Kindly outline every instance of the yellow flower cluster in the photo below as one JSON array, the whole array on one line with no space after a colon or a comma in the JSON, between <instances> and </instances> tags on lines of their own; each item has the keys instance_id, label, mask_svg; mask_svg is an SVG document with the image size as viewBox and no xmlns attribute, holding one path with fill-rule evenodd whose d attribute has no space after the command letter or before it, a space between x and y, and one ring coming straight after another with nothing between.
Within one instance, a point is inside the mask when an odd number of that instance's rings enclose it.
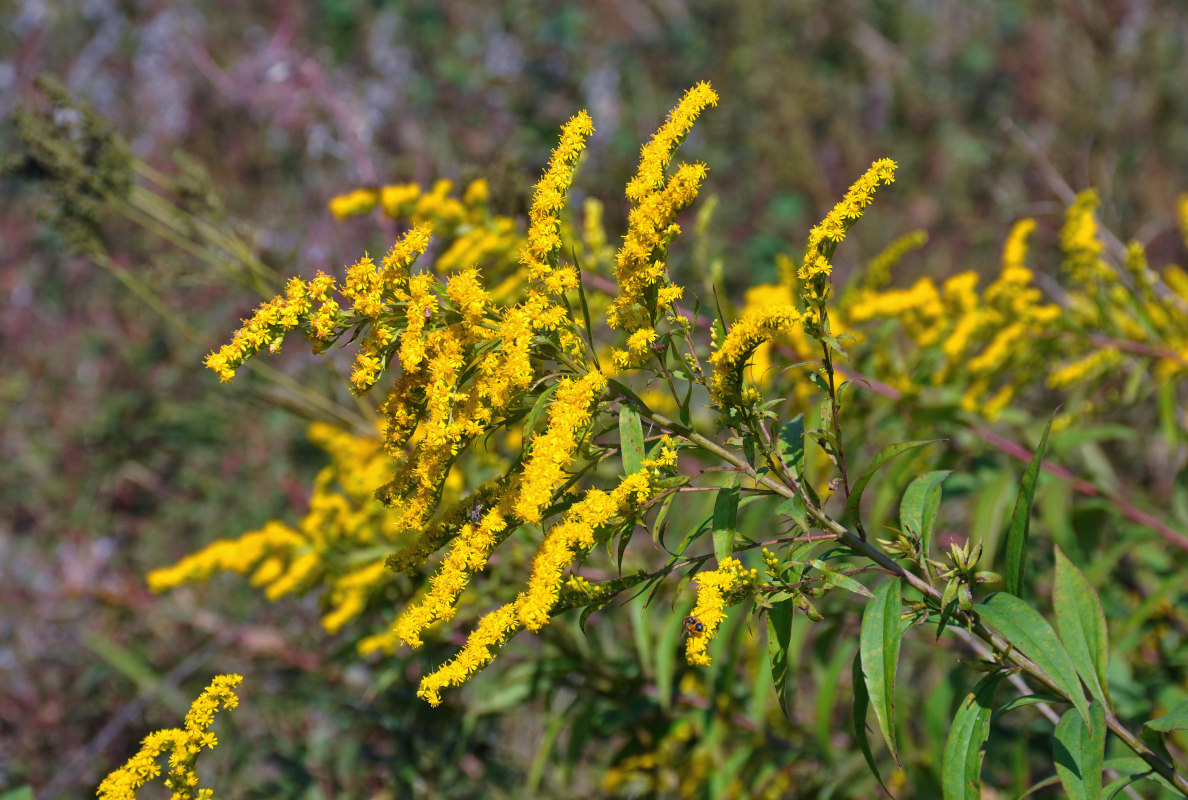
<instances>
[{"instance_id":1,"label":"yellow flower cluster","mask_svg":"<svg viewBox=\"0 0 1188 800\"><path fill-rule=\"evenodd\" d=\"M908 253L922 247L928 242L928 234L922 230L914 230L895 239L870 261L865 271L861 277L861 286L866 289L879 289L890 283L892 270L902 259Z\"/></svg>"},{"instance_id":2,"label":"yellow flower cluster","mask_svg":"<svg viewBox=\"0 0 1188 800\"><path fill-rule=\"evenodd\" d=\"M1078 194L1067 211L1065 223L1060 233L1061 246L1065 254L1064 269L1075 284L1088 285L1100 280L1108 281L1113 278L1113 270L1101 257L1103 246L1099 238L1095 210L1100 203L1096 190L1089 189Z\"/></svg>"},{"instance_id":3,"label":"yellow flower cluster","mask_svg":"<svg viewBox=\"0 0 1188 800\"><path fill-rule=\"evenodd\" d=\"M1150 351L1159 380L1188 372L1188 275L1173 265L1158 273L1150 268L1142 245L1130 241L1120 265L1108 259L1094 212L1099 202L1096 192L1089 190L1078 194L1068 210L1059 236L1067 284L1058 296L1060 304L1046 302L1025 262L1036 221L1027 218L1016 223L1004 243L1001 270L996 279L980 292L976 272L959 273L938 284L928 277L905 289L880 289L888 277L881 264L871 263L872 275L859 278L830 315L832 324L851 328L884 317L898 320L913 347L900 357L882 344L872 352L863 373L910 393L925 385L961 390L961 408L992 420L1026 387L1040 385L1064 391L1110 379L1118 374L1145 368L1142 358L1121 356L1128 348L1114 346L1101 339L1136 343L1131 352ZM900 249L894 242L885 253Z\"/></svg>"},{"instance_id":4,"label":"yellow flower cluster","mask_svg":"<svg viewBox=\"0 0 1188 800\"><path fill-rule=\"evenodd\" d=\"M420 634L433 623L453 619L458 598L469 583L471 576L484 568L493 550L514 527L510 524L509 491L496 507L486 510L478 523L470 522L463 525L441 565L431 581L429 590L421 600L406 607L393 626L393 634L414 649L422 644Z\"/></svg>"},{"instance_id":5,"label":"yellow flower cluster","mask_svg":"<svg viewBox=\"0 0 1188 800\"><path fill-rule=\"evenodd\" d=\"M305 592L319 587L328 611L321 622L328 632L335 633L364 610L367 604L389 584L393 576L384 569L385 556L379 552L362 562L356 557L358 551L403 543L403 533L396 525L392 513L374 498L374 492L391 474L392 464L377 439L356 436L324 423L314 423L309 430L309 440L331 456L331 463L317 475L308 511L295 529L276 520L234 539L220 540L168 567L151 571L146 580L154 593L206 580L218 572L231 572L251 576L251 584L265 587L266 596L272 601L292 592Z\"/></svg>"},{"instance_id":6,"label":"yellow flower cluster","mask_svg":"<svg viewBox=\"0 0 1188 800\"><path fill-rule=\"evenodd\" d=\"M364 215L375 209L380 200L381 192L374 189L360 188L348 193L332 198L328 205L330 212L338 219L344 219L350 217Z\"/></svg>"},{"instance_id":7,"label":"yellow flower cluster","mask_svg":"<svg viewBox=\"0 0 1188 800\"><path fill-rule=\"evenodd\" d=\"M748 308L729 330L724 340L710 357L710 361L714 368L710 387L711 399L715 406L723 410L739 402L743 370L751 354L760 344L793 330L803 317L794 306L782 304L772 304Z\"/></svg>"},{"instance_id":8,"label":"yellow flower cluster","mask_svg":"<svg viewBox=\"0 0 1188 800\"><path fill-rule=\"evenodd\" d=\"M222 381L229 381L245 360L266 347L270 353L278 352L285 334L303 324L307 326L315 352L322 351L347 325L369 326L369 332L359 352L351 378L352 388L360 395L374 385L390 357L395 328L388 317L396 312L396 306L410 299L405 292L412 263L425 251L429 241L429 228L418 227L412 229L395 244L379 267L366 255L347 270L346 281L340 292L349 302L357 318L340 318L338 305L330 292L338 288L335 279L320 272L309 284L296 277L290 280L285 293L264 304L233 336L232 341L207 357L204 364L217 373Z\"/></svg>"},{"instance_id":9,"label":"yellow flower cluster","mask_svg":"<svg viewBox=\"0 0 1188 800\"><path fill-rule=\"evenodd\" d=\"M829 278L832 272L831 258L837 245L844 240L847 231L862 215L866 207L872 202L874 193L880 184L887 185L893 182L896 163L889 159L881 159L874 162L870 168L851 186L842 199L819 224L811 229L803 262L798 272L806 305L813 321L817 320L814 309L823 305L826 299Z\"/></svg>"},{"instance_id":10,"label":"yellow flower cluster","mask_svg":"<svg viewBox=\"0 0 1188 800\"><path fill-rule=\"evenodd\" d=\"M511 602L485 615L454 658L422 679L417 695L434 706L441 704L441 690L460 685L490 663L501 646L521 629L538 630L549 621L549 615L559 596L563 572L577 554L593 547L598 530L633 507L642 507L656 492L653 480L660 470L675 465L676 452L665 447L660 457L653 461L645 461L643 470L626 477L609 493L596 489L588 490L582 500L570 508L560 523L550 530L534 560L528 586Z\"/></svg>"},{"instance_id":11,"label":"yellow flower cluster","mask_svg":"<svg viewBox=\"0 0 1188 800\"><path fill-rule=\"evenodd\" d=\"M977 274L969 270L946 279L939 288L930 278L923 278L908 290L859 290L853 293L844 312L850 325L878 318L897 318L920 353L938 347L943 360L930 379L937 385L960 381L965 387L961 407L993 420L1018 391L1018 376L1029 374L1036 364L1035 341L1050 338L1062 314L1058 306L1042 303L1042 293L1032 285L1032 272L1024 265L1028 239L1036 224L1028 218L1016 224L1005 242L1000 276L979 295Z\"/></svg>"},{"instance_id":12,"label":"yellow flower cluster","mask_svg":"<svg viewBox=\"0 0 1188 800\"><path fill-rule=\"evenodd\" d=\"M215 352L208 355L204 362L207 367L216 373L223 382L230 381L238 368L247 359L265 348L271 353L279 352L285 334L294 329L307 317L312 305L308 285L299 278L293 278L288 283L285 294L261 305L255 313L233 336L232 341Z\"/></svg>"},{"instance_id":13,"label":"yellow flower cluster","mask_svg":"<svg viewBox=\"0 0 1188 800\"><path fill-rule=\"evenodd\" d=\"M536 186L529 216L530 223L527 240L520 252L520 261L526 270L530 280L541 282L547 294L559 295L576 288L578 279L576 268L572 266L558 266L557 254L561 246L561 213L565 208L569 189L578 160L585 147L586 140L595 129L587 112L582 110L563 126L559 143L553 151L548 165L541 179Z\"/></svg>"},{"instance_id":14,"label":"yellow flower cluster","mask_svg":"<svg viewBox=\"0 0 1188 800\"><path fill-rule=\"evenodd\" d=\"M698 590L696 604L690 615L704 625L704 630L690 634L686 641L686 661L694 666L710 666L711 660L707 651L708 643L714 636L725 617L725 607L757 582L757 570L746 570L738 559L731 557L721 562L716 570L703 572L697 575Z\"/></svg>"},{"instance_id":15,"label":"yellow flower cluster","mask_svg":"<svg viewBox=\"0 0 1188 800\"><path fill-rule=\"evenodd\" d=\"M530 457L524 468L519 497L514 510L521 520L528 523L539 523L543 510L548 506L592 420L592 414L606 386L606 378L595 369L578 380L565 378L560 381L548 413L546 432L532 440Z\"/></svg>"},{"instance_id":16,"label":"yellow flower cluster","mask_svg":"<svg viewBox=\"0 0 1188 800\"><path fill-rule=\"evenodd\" d=\"M612 328L622 328L630 334L642 328L653 326L657 315L670 307L680 295L680 288L669 284L665 260L668 245L681 230L675 223L676 214L695 199L706 174L706 165L681 163L671 178L666 174L673 155L702 111L717 103L718 97L709 84L702 82L691 88L669 114L666 122L642 149L639 169L627 186L626 194L632 205L623 244L616 257L615 277L620 292L607 311L607 323ZM634 365L639 360L630 353L615 353L615 361Z\"/></svg>"},{"instance_id":17,"label":"yellow flower cluster","mask_svg":"<svg viewBox=\"0 0 1188 800\"><path fill-rule=\"evenodd\" d=\"M524 241L512 218L492 213L489 208L490 188L486 179L478 179L468 185L461 200L451 195L454 183L444 179L437 181L428 192L415 183L387 185L377 189L359 189L334 198L329 203L330 212L339 219L371 213L378 206L385 216L431 228L440 239L444 249L435 262L435 269L443 275L482 264L489 274L502 273L514 266Z\"/></svg>"},{"instance_id":18,"label":"yellow flower cluster","mask_svg":"<svg viewBox=\"0 0 1188 800\"><path fill-rule=\"evenodd\" d=\"M227 710L236 708L239 700L233 689L244 679L239 674L218 675L194 702L186 716L183 727L160 730L149 735L143 740L139 751L120 768L109 774L100 785L97 793L99 800L134 800L137 790L160 774L159 759L165 752L169 753L169 768L163 784L172 791L172 800L209 800L212 796L212 789L198 789L198 778L195 767L197 758L203 748L214 748L217 744L217 737L209 730L220 704Z\"/></svg>"},{"instance_id":19,"label":"yellow flower cluster","mask_svg":"<svg viewBox=\"0 0 1188 800\"><path fill-rule=\"evenodd\" d=\"M1113 347L1106 347L1095 352L1090 353L1060 367L1049 375L1047 379L1047 385L1053 389L1067 389L1084 383L1094 378L1110 368L1119 364L1123 359L1122 353Z\"/></svg>"}]
</instances>

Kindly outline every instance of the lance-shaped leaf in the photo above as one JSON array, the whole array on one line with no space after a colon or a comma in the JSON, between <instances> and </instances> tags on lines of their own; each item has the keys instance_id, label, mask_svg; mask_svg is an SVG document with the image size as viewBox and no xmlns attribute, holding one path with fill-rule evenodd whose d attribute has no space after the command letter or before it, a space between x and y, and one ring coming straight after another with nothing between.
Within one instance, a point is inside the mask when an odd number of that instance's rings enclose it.
<instances>
[{"instance_id":1,"label":"lance-shaped leaf","mask_svg":"<svg viewBox=\"0 0 1188 800\"><path fill-rule=\"evenodd\" d=\"M1108 633L1102 606L1097 593L1081 571L1056 546L1055 551L1056 566L1053 598L1057 630L1077 670L1093 697L1106 707L1110 707L1107 679L1108 653Z\"/></svg>"},{"instance_id":2,"label":"lance-shaped leaf","mask_svg":"<svg viewBox=\"0 0 1188 800\"><path fill-rule=\"evenodd\" d=\"M879 771L868 742L866 727L866 719L869 706L869 696L862 672L860 654L853 660L852 673L852 680L854 691L854 699L852 719L855 738L859 746L868 767L874 775L883 789L889 796L893 796L887 787Z\"/></svg>"},{"instance_id":3,"label":"lance-shaped leaf","mask_svg":"<svg viewBox=\"0 0 1188 800\"><path fill-rule=\"evenodd\" d=\"M778 436L777 450L779 457L798 480L803 474L803 470L805 446L804 442L805 428L803 414L799 414L781 427Z\"/></svg>"},{"instance_id":4,"label":"lance-shaped leaf","mask_svg":"<svg viewBox=\"0 0 1188 800\"><path fill-rule=\"evenodd\" d=\"M1004 576L1005 590L1017 596L1021 596L1025 578L1031 509L1038 477L1052 422L1050 418L1037 448L1021 480L1019 492L1007 535L1006 546L1006 566Z\"/></svg>"},{"instance_id":5,"label":"lance-shaped leaf","mask_svg":"<svg viewBox=\"0 0 1188 800\"><path fill-rule=\"evenodd\" d=\"M719 565L732 555L734 542L737 530L737 515L739 504L739 487L737 477L732 474L717 492L713 512L713 540L715 556Z\"/></svg>"},{"instance_id":6,"label":"lance-shaped leaf","mask_svg":"<svg viewBox=\"0 0 1188 800\"><path fill-rule=\"evenodd\" d=\"M788 672L788 653L791 637L794 606L790 598L774 603L767 611L767 627L769 660L774 687L781 710L785 716L789 717L791 683Z\"/></svg>"},{"instance_id":7,"label":"lance-shaped leaf","mask_svg":"<svg viewBox=\"0 0 1188 800\"><path fill-rule=\"evenodd\" d=\"M983 621L995 629L1009 641L1011 645L1043 670L1057 687L1066 695L1088 723L1089 717L1088 704L1073 662L1051 626L1038 612L1016 596L999 591L973 607Z\"/></svg>"},{"instance_id":8,"label":"lance-shaped leaf","mask_svg":"<svg viewBox=\"0 0 1188 800\"><path fill-rule=\"evenodd\" d=\"M901 608L900 581L895 579L886 582L874 592L874 597L867 605L863 615L860 636L860 653L865 684L883 736L893 757L899 762L895 736L895 678L902 634L900 622Z\"/></svg>"},{"instance_id":9,"label":"lance-shaped leaf","mask_svg":"<svg viewBox=\"0 0 1188 800\"><path fill-rule=\"evenodd\" d=\"M856 522L860 523L860 514L859 510L862 495L868 483L879 468L898 455L911 450L941 440L930 440L906 442L889 445L880 451L867 469L851 487L846 509Z\"/></svg>"},{"instance_id":10,"label":"lance-shaped leaf","mask_svg":"<svg viewBox=\"0 0 1188 800\"><path fill-rule=\"evenodd\" d=\"M1103 707L1098 703L1090 705L1090 723L1088 727L1076 709L1069 710L1057 724L1053 737L1053 756L1058 776L1070 800L1100 800L1102 788L1102 776L1106 730Z\"/></svg>"},{"instance_id":11,"label":"lance-shaped leaf","mask_svg":"<svg viewBox=\"0 0 1188 800\"><path fill-rule=\"evenodd\" d=\"M1188 730L1188 701L1180 704L1167 714L1144 723L1144 727L1150 730L1163 733L1179 730Z\"/></svg>"},{"instance_id":12,"label":"lance-shaped leaf","mask_svg":"<svg viewBox=\"0 0 1188 800\"><path fill-rule=\"evenodd\" d=\"M980 773L984 754L983 747L989 735L994 696L1000 683L1007 677L1005 673L997 672L986 676L963 701L954 719L946 742L942 763L942 790L944 800L980 800Z\"/></svg>"},{"instance_id":13,"label":"lance-shaped leaf","mask_svg":"<svg viewBox=\"0 0 1188 800\"><path fill-rule=\"evenodd\" d=\"M921 552L925 558L931 557L930 546L933 528L941 500L941 484L952 472L948 470L926 472L913 480L905 491L900 503L900 523L903 528L918 539L921 544Z\"/></svg>"},{"instance_id":14,"label":"lance-shaped leaf","mask_svg":"<svg viewBox=\"0 0 1188 800\"><path fill-rule=\"evenodd\" d=\"M631 475L641 470L643 464L645 451L641 420L637 411L629 405L622 405L619 417L619 427L622 461L626 475Z\"/></svg>"}]
</instances>

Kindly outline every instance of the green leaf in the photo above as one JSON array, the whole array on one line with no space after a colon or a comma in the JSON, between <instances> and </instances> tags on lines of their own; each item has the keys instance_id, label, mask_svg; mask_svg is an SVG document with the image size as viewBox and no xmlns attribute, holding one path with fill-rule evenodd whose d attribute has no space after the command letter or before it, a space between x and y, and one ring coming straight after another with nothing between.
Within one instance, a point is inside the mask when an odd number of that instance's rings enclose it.
<instances>
[{"instance_id":1,"label":"green leaf","mask_svg":"<svg viewBox=\"0 0 1188 800\"><path fill-rule=\"evenodd\" d=\"M860 505L862 494L875 472L882 466L896 456L903 453L940 440L933 440L913 441L889 445L880 451L867 469L852 486L846 507L847 512L860 524Z\"/></svg>"},{"instance_id":2,"label":"green leaf","mask_svg":"<svg viewBox=\"0 0 1188 800\"><path fill-rule=\"evenodd\" d=\"M873 594L864 586L853 578L836 571L823 561L813 558L809 563L816 569L821 572L825 584L850 591L868 598L873 598Z\"/></svg>"},{"instance_id":3,"label":"green leaf","mask_svg":"<svg viewBox=\"0 0 1188 800\"><path fill-rule=\"evenodd\" d=\"M1179 730L1188 730L1188 700L1167 714L1144 723L1144 727L1150 730L1163 733Z\"/></svg>"},{"instance_id":4,"label":"green leaf","mask_svg":"<svg viewBox=\"0 0 1188 800\"><path fill-rule=\"evenodd\" d=\"M681 643L681 634L684 630L683 619L692 606L687 603L681 613L668 617L657 640L654 660L656 673L655 677L658 702L661 708L666 710L672 707L674 679L676 672L676 660Z\"/></svg>"},{"instance_id":5,"label":"green leaf","mask_svg":"<svg viewBox=\"0 0 1188 800\"><path fill-rule=\"evenodd\" d=\"M671 508L673 500L678 495L674 492L664 497L652 525L652 530L653 542L658 546L663 546L663 534L667 517Z\"/></svg>"},{"instance_id":6,"label":"green leaf","mask_svg":"<svg viewBox=\"0 0 1188 800\"><path fill-rule=\"evenodd\" d=\"M554 383L538 396L531 409L525 419L522 431L522 458L527 458L531 448L531 443L534 438L533 434L545 409L560 386L560 381Z\"/></svg>"},{"instance_id":7,"label":"green leaf","mask_svg":"<svg viewBox=\"0 0 1188 800\"><path fill-rule=\"evenodd\" d=\"M1026 557L1032 504L1044 453L1054 415L1046 425L1039 444L1021 480L1019 492L1007 534L1006 545L1005 591L1020 597L1024 584L1026 566Z\"/></svg>"},{"instance_id":8,"label":"green leaf","mask_svg":"<svg viewBox=\"0 0 1188 800\"><path fill-rule=\"evenodd\" d=\"M863 756L871 772L876 778L886 794L893 796L887 787L879 771L871 750L867 735L866 717L869 705L869 695L862 672L860 654L854 658L852 668L852 680L854 691L854 700L852 718L854 734Z\"/></svg>"},{"instance_id":9,"label":"green leaf","mask_svg":"<svg viewBox=\"0 0 1188 800\"><path fill-rule=\"evenodd\" d=\"M992 722L997 720L1012 711L1024 707L1044 703L1052 704L1066 702L1060 697L1052 694L1040 692L1016 697L997 709L992 716Z\"/></svg>"},{"instance_id":10,"label":"green leaf","mask_svg":"<svg viewBox=\"0 0 1188 800\"><path fill-rule=\"evenodd\" d=\"M552 762L552 753L559 735L567 722L571 721L573 715L569 713L560 713L547 723L543 735L535 753L527 779L527 793L534 796L539 789L545 767ZM571 712L576 703L571 705L565 712Z\"/></svg>"},{"instance_id":11,"label":"green leaf","mask_svg":"<svg viewBox=\"0 0 1188 800\"><path fill-rule=\"evenodd\" d=\"M775 690L781 709L786 718L790 715L790 697L791 683L788 670L788 654L794 614L794 605L790 598L773 604L767 611L768 656Z\"/></svg>"},{"instance_id":12,"label":"green leaf","mask_svg":"<svg viewBox=\"0 0 1188 800\"><path fill-rule=\"evenodd\" d=\"M924 558L932 557L930 546L933 528L940 505L942 492L941 484L952 472L948 470L927 472L915 478L909 485L905 491L900 504L900 522L902 527L919 540Z\"/></svg>"},{"instance_id":13,"label":"green leaf","mask_svg":"<svg viewBox=\"0 0 1188 800\"><path fill-rule=\"evenodd\" d=\"M1057 724L1053 737L1053 756L1057 774L1070 800L1099 800L1102 789L1102 774L1106 731L1103 708L1098 702L1090 706L1090 726L1086 725L1077 709L1070 709Z\"/></svg>"},{"instance_id":14,"label":"green leaf","mask_svg":"<svg viewBox=\"0 0 1188 800\"><path fill-rule=\"evenodd\" d=\"M789 517L795 522L802 533L808 533L809 527L807 512L807 507L804 500L799 494L793 497L782 501L776 509L776 513L785 516Z\"/></svg>"},{"instance_id":15,"label":"green leaf","mask_svg":"<svg viewBox=\"0 0 1188 800\"><path fill-rule=\"evenodd\" d=\"M822 663L825 657L824 652L818 652L816 660L820 666L819 670L815 669L817 690L815 707L816 721L816 736L819 749L826 759L832 762L835 730L835 710L842 675L853 657L855 648L853 641L844 639L837 642L827 663Z\"/></svg>"},{"instance_id":16,"label":"green leaf","mask_svg":"<svg viewBox=\"0 0 1188 800\"><path fill-rule=\"evenodd\" d=\"M1055 547L1055 582L1053 596L1057 630L1079 674L1093 696L1105 707L1110 707L1107 678L1108 658L1108 632L1101 602L1097 593L1085 576L1064 554L1059 547Z\"/></svg>"},{"instance_id":17,"label":"green leaf","mask_svg":"<svg viewBox=\"0 0 1188 800\"><path fill-rule=\"evenodd\" d=\"M1178 792L1169 782L1157 773L1141 758L1134 756L1129 756L1108 759L1103 765L1104 771L1111 771L1119 773L1121 777L1107 786L1103 791L1103 795L1107 800L1111 800L1122 791L1125 787L1145 778L1158 783L1169 792Z\"/></svg>"},{"instance_id":18,"label":"green leaf","mask_svg":"<svg viewBox=\"0 0 1188 800\"><path fill-rule=\"evenodd\" d=\"M805 446L804 437L805 433L804 414L799 414L790 421L781 426L778 436L778 453L783 462L789 467L795 477L800 478L803 474Z\"/></svg>"},{"instance_id":19,"label":"green leaf","mask_svg":"<svg viewBox=\"0 0 1188 800\"><path fill-rule=\"evenodd\" d=\"M1001 671L986 676L963 701L953 721L945 747L942 762L942 790L944 800L979 800L981 767L984 756L983 746L988 738L994 696L999 685L1007 676Z\"/></svg>"},{"instance_id":20,"label":"green leaf","mask_svg":"<svg viewBox=\"0 0 1188 800\"><path fill-rule=\"evenodd\" d=\"M585 328L587 335L588 348L594 363L595 367L601 370L597 354L593 345L594 341L592 330L591 315L581 279L581 271L579 267L578 271L578 284L579 298L582 311ZM575 265L577 262L576 253L574 257Z\"/></svg>"},{"instance_id":21,"label":"green leaf","mask_svg":"<svg viewBox=\"0 0 1188 800\"><path fill-rule=\"evenodd\" d=\"M715 556L719 565L732 555L734 542L737 530L737 516L740 491L737 476L731 475L716 494L713 512L713 539Z\"/></svg>"},{"instance_id":22,"label":"green leaf","mask_svg":"<svg viewBox=\"0 0 1188 800\"><path fill-rule=\"evenodd\" d=\"M623 405L620 411L619 420L619 426L622 460L625 475L631 475L641 471L644 459L644 440L640 418L638 412L629 405Z\"/></svg>"},{"instance_id":23,"label":"green leaf","mask_svg":"<svg viewBox=\"0 0 1188 800\"><path fill-rule=\"evenodd\" d=\"M866 685L884 738L893 757L900 763L895 738L895 678L902 633L900 624L901 606L900 584L898 578L886 582L875 591L874 597L867 605L863 615L860 637L860 654Z\"/></svg>"},{"instance_id":24,"label":"green leaf","mask_svg":"<svg viewBox=\"0 0 1188 800\"><path fill-rule=\"evenodd\" d=\"M1033 608L1014 595L998 592L974 607L982 620L1003 635L1013 646L1047 673L1057 687L1066 694L1085 719L1089 721L1089 708L1073 662L1049 623Z\"/></svg>"}]
</instances>

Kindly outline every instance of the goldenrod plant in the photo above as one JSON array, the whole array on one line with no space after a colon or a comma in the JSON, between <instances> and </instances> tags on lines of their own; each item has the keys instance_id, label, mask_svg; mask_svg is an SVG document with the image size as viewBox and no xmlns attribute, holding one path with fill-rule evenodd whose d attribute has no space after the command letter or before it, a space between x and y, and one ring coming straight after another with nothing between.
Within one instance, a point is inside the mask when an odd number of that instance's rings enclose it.
<instances>
[{"instance_id":1,"label":"goldenrod plant","mask_svg":"<svg viewBox=\"0 0 1188 800\"><path fill-rule=\"evenodd\" d=\"M1040 220L1022 219L1006 234L1001 266L983 291L976 270L894 288L906 261L927 243L922 230L901 235L842 286L835 267L872 203L892 205L897 163L878 157L808 233L804 251L778 259L779 283L752 287L739 307L727 297L694 297L683 283L682 217L714 175L704 163L675 161L684 140L720 99L708 82L689 88L646 144L624 194L628 211L617 251L604 226L608 206L588 200L578 221L569 202L597 122L582 110L562 125L524 224L488 211L489 185L476 180L456 199L451 183L358 188L328 201L335 218L381 213L405 228L383 256L356 253L343 271L281 280L262 266L227 272L276 289L205 363L224 382L300 337L320 356L352 349L354 362L344 383L362 408L316 394L303 403L321 418L309 436L331 459L314 486L308 515L215 543L147 577L155 592L229 572L245 575L268 595L319 594L327 633L349 632L357 660L397 659L433 641L451 652L419 677L417 696L436 707L489 667L517 640L563 625L560 618L629 615L660 710L701 693L703 713L728 715L741 699L753 731L797 724L802 682L822 697L813 746L772 755L759 743L739 748L720 773L696 761L707 728L673 724L659 737L640 736L614 758L602 786L611 795L672 790L680 796L787 796L805 774L797 760L851 774L863 761L879 787L893 796L982 797L983 758L1010 714L1034 714L1044 727L1021 738L1054 753L1036 788L1059 784L1072 797L1104 797L1137 787L1188 796L1182 758L1187 720L1182 686L1154 700L1134 687L1139 630L1107 616L1098 590L1124 553L1085 568L1068 518L1074 492L1099 498L1095 511L1143 527L1143 549L1157 543L1167 564L1163 588L1135 602L1175 601L1188 542L1172 523L1183 511L1152 512L1117 482L1076 479L1048 453L1087 420L1156 414L1169 446L1178 446L1186 423L1178 390L1188 352L1188 280L1179 268L1151 269L1139 243L1117 244L1096 220L1094 192L1077 194L1058 230L1058 279L1042 283L1027 263ZM915 711L898 702L901 648L928 650L955 672L951 679L912 666L913 677L949 687L922 699L932 738L900 748ZM979 441L1021 460L993 495L961 452ZM159 207L84 164L79 193L130 210ZM846 736L850 761L833 754L832 705L841 687L853 699ZM813 664L798 653L814 623L829 632L830 655ZM615 667L574 657L567 672L588 670L592 680ZM1090 429L1079 441L1098 462L1109 459ZM1032 507L1038 501L1052 543L1032 532ZM1029 449L988 427L1006 422L1035 446ZM1044 469L1068 479L1066 492L1040 487ZM811 796L847 791L816 776ZM684 677L674 686L676 651L684 652ZM566 681L547 670L540 679L559 691ZM203 236L229 250L233 244L215 229ZM899 430L911 438L879 440L879 430ZM663 770L692 763L668 784Z\"/></svg>"}]
</instances>

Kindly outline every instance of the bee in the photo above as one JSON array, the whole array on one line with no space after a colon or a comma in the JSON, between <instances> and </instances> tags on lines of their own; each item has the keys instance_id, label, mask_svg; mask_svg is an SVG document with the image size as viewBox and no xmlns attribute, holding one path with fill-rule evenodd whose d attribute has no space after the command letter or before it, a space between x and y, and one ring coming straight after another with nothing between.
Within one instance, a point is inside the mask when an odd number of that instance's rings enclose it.
<instances>
[{"instance_id":1,"label":"bee","mask_svg":"<svg viewBox=\"0 0 1188 800\"><path fill-rule=\"evenodd\" d=\"M469 514L472 524L478 525L482 522L484 505L475 498Z\"/></svg>"},{"instance_id":2,"label":"bee","mask_svg":"<svg viewBox=\"0 0 1188 800\"><path fill-rule=\"evenodd\" d=\"M703 634L705 630L705 626L703 622L695 616L687 616L684 620L684 628L691 636L697 636Z\"/></svg>"},{"instance_id":3,"label":"bee","mask_svg":"<svg viewBox=\"0 0 1188 800\"><path fill-rule=\"evenodd\" d=\"M433 317L433 310L429 307L425 307L423 310L423 318L426 323L430 322Z\"/></svg>"}]
</instances>

